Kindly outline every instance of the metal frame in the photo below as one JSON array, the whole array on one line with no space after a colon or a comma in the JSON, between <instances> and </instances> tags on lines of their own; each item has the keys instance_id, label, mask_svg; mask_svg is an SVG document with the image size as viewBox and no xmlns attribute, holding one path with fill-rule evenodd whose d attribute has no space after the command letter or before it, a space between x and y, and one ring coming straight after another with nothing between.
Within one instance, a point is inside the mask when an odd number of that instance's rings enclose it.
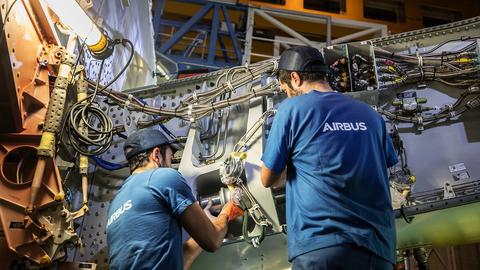
<instances>
[{"instance_id":1,"label":"metal frame","mask_svg":"<svg viewBox=\"0 0 480 270\"><path fill-rule=\"evenodd\" d=\"M245 48L245 54L244 63L249 62L252 55L259 56L267 58L280 55L280 47L288 48L291 45L305 45L320 48L334 44L342 43L358 39L367 35L376 34L382 37L388 35L387 26L382 24L370 23L344 19L336 19L326 15L315 15L303 12L281 10L272 8L257 8L249 7L249 13L247 21L247 30ZM326 25L325 42L319 42L310 40L277 19L276 17ZM257 15L288 34L290 36L277 36L273 39L258 37L253 35L255 22L255 15ZM251 47L252 39L255 40L269 41L274 43L274 49L272 55L267 55L255 53L251 51ZM359 29L359 31L348 35L336 38L332 40L332 26L339 26Z\"/></svg>"},{"instance_id":2,"label":"metal frame","mask_svg":"<svg viewBox=\"0 0 480 270\"><path fill-rule=\"evenodd\" d=\"M303 12L290 11L271 8L261 8L236 5L214 1L201 1L195 0L181 1L196 4L203 4L202 8L186 22L161 19L162 12L161 7L163 0L158 2L153 22L156 35L156 41L157 51L166 55L180 40L184 39L185 34L191 31L203 31L209 37L208 54L207 59L188 56L187 52L180 56L169 54L173 60L177 62L181 68L185 68L189 65L207 67L214 69L242 63L249 63L251 56L261 56L267 58L278 54L278 41L286 48L290 44L302 44L319 48L360 38L364 36L376 33L380 36L385 36L387 32L387 25L342 19L334 19L330 16L324 15L315 15ZM283 18L326 25L325 42L318 42L310 40L295 30L281 22L278 18ZM275 27L285 32L294 39L287 44L282 44L282 39L271 39L254 36L255 20L255 14L270 23ZM243 49L243 59L242 56L242 49L240 45L231 19L228 13L228 9L235 10L244 10L247 14L247 24ZM252 52L252 39L274 42L274 51L271 56ZM332 40L332 25L359 29L358 32ZM228 59L228 51L224 46L223 39L227 35L232 42L233 50L238 61L234 63ZM165 26L175 27L176 31L165 43L161 44L160 30ZM213 11L211 26L197 24L211 11ZM223 13L223 22L227 25L228 32L220 30L219 25L221 21L220 14ZM224 60L217 59L216 54L220 50ZM184 50L191 53L193 43ZM219 50L217 43L221 45Z\"/></svg>"},{"instance_id":3,"label":"metal frame","mask_svg":"<svg viewBox=\"0 0 480 270\"><path fill-rule=\"evenodd\" d=\"M191 53L199 43L192 42L184 51L183 55L175 55L169 54L170 58L178 63L181 68L186 69L189 65L193 66L208 67L214 69L240 64L242 56L242 52L229 14L227 9L246 10L245 8L241 8L224 3L210 2L188 1L189 2L203 5L198 12L186 22L182 22L171 20L166 20L161 18L162 12L160 5L157 6L153 21L156 38L155 44L159 53L166 54L177 44L181 41L188 32L193 31L199 31L201 34L209 37L208 51L207 59L196 57L190 57ZM163 26L175 27L176 31L165 43L161 44L161 37L159 34ZM238 61L233 63L228 57L228 51L224 45L223 37L229 37L232 43L235 55ZM210 27L198 24L201 19L211 12L212 10L213 14ZM221 31L220 26L222 21L226 24L228 31ZM217 59L216 54L220 50L225 61ZM219 43L220 48L216 47ZM223 14L223 20L220 18ZM164 1L160 1L159 4Z\"/></svg>"}]
</instances>

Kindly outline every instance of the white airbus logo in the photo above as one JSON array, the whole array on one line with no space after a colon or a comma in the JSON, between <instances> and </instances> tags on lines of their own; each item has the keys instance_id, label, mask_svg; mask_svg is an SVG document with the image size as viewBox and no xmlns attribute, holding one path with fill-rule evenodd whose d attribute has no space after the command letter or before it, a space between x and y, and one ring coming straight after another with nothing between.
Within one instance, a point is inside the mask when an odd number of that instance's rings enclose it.
<instances>
[{"instance_id":1,"label":"white airbus logo","mask_svg":"<svg viewBox=\"0 0 480 270\"><path fill-rule=\"evenodd\" d=\"M325 123L323 130L323 132L330 131L363 131L367 130L367 128L364 122L353 122L355 123L350 122L346 123L347 122L333 122L329 123Z\"/></svg>"},{"instance_id":2,"label":"white airbus logo","mask_svg":"<svg viewBox=\"0 0 480 270\"><path fill-rule=\"evenodd\" d=\"M131 200L128 200L111 215L108 220L107 224L106 228L107 227L112 223L118 219L124 212L132 208L132 204Z\"/></svg>"}]
</instances>

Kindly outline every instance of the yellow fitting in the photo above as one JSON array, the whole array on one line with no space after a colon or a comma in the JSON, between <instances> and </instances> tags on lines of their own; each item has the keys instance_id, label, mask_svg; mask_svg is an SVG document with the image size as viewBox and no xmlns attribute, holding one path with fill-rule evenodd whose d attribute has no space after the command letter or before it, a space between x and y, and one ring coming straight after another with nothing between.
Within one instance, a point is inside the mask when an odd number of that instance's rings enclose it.
<instances>
[{"instance_id":1,"label":"yellow fitting","mask_svg":"<svg viewBox=\"0 0 480 270\"><path fill-rule=\"evenodd\" d=\"M410 190L405 190L402 192L402 196L406 198L406 196L407 198L410 193Z\"/></svg>"},{"instance_id":2,"label":"yellow fitting","mask_svg":"<svg viewBox=\"0 0 480 270\"><path fill-rule=\"evenodd\" d=\"M102 34L101 38L97 44L90 46L88 46L89 50L94 53L100 53L105 50L106 46L107 46L108 42L104 34L103 36Z\"/></svg>"},{"instance_id":3,"label":"yellow fitting","mask_svg":"<svg viewBox=\"0 0 480 270\"><path fill-rule=\"evenodd\" d=\"M230 192L233 192L235 189L234 185L227 185L228 188Z\"/></svg>"},{"instance_id":4,"label":"yellow fitting","mask_svg":"<svg viewBox=\"0 0 480 270\"><path fill-rule=\"evenodd\" d=\"M403 80L400 78L399 78L395 79L396 84L397 83L399 83Z\"/></svg>"},{"instance_id":5,"label":"yellow fitting","mask_svg":"<svg viewBox=\"0 0 480 270\"><path fill-rule=\"evenodd\" d=\"M456 60L458 63L469 63L473 61L473 59L469 58L460 58Z\"/></svg>"},{"instance_id":6,"label":"yellow fitting","mask_svg":"<svg viewBox=\"0 0 480 270\"><path fill-rule=\"evenodd\" d=\"M54 198L55 201L61 201L63 200L65 196L63 192L59 192L61 193L57 193Z\"/></svg>"},{"instance_id":7,"label":"yellow fitting","mask_svg":"<svg viewBox=\"0 0 480 270\"><path fill-rule=\"evenodd\" d=\"M53 150L55 147L55 133L54 133L46 131L42 133L42 135L39 147L37 148L40 150Z\"/></svg>"},{"instance_id":8,"label":"yellow fitting","mask_svg":"<svg viewBox=\"0 0 480 270\"><path fill-rule=\"evenodd\" d=\"M88 157L84 155L80 155L79 166L80 169L87 169L88 167Z\"/></svg>"},{"instance_id":9,"label":"yellow fitting","mask_svg":"<svg viewBox=\"0 0 480 270\"><path fill-rule=\"evenodd\" d=\"M393 71L391 72L396 72L396 69L392 66L388 66L388 70Z\"/></svg>"},{"instance_id":10,"label":"yellow fitting","mask_svg":"<svg viewBox=\"0 0 480 270\"><path fill-rule=\"evenodd\" d=\"M87 95L87 93L78 93L77 96L77 101L83 100L86 99Z\"/></svg>"},{"instance_id":11,"label":"yellow fitting","mask_svg":"<svg viewBox=\"0 0 480 270\"><path fill-rule=\"evenodd\" d=\"M409 180L411 183L415 183L416 182L416 178L413 174L412 176L410 176Z\"/></svg>"},{"instance_id":12,"label":"yellow fitting","mask_svg":"<svg viewBox=\"0 0 480 270\"><path fill-rule=\"evenodd\" d=\"M47 255L45 255L39 259L39 264L45 265L43 264L50 264L51 262L51 258Z\"/></svg>"},{"instance_id":13,"label":"yellow fitting","mask_svg":"<svg viewBox=\"0 0 480 270\"><path fill-rule=\"evenodd\" d=\"M86 202L85 202L82 207L82 210L85 212L83 213L87 213L89 210L89 208Z\"/></svg>"},{"instance_id":14,"label":"yellow fitting","mask_svg":"<svg viewBox=\"0 0 480 270\"><path fill-rule=\"evenodd\" d=\"M246 152L232 152L231 155L232 158L239 158L243 160L244 160L248 157L247 156Z\"/></svg>"}]
</instances>

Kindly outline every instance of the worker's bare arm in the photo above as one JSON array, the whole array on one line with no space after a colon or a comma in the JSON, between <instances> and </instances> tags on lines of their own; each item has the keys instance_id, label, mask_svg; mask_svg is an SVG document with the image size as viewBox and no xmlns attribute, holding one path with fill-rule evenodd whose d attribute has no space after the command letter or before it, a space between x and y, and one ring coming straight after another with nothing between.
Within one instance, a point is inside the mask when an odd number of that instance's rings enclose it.
<instances>
[{"instance_id":1,"label":"worker's bare arm","mask_svg":"<svg viewBox=\"0 0 480 270\"><path fill-rule=\"evenodd\" d=\"M187 208L180 217L180 222L189 234L198 244L201 248L207 251L212 252L218 249L221 245L227 231L228 214L222 213L215 219L211 221L201 208L198 203L194 203Z\"/></svg>"},{"instance_id":2,"label":"worker's bare arm","mask_svg":"<svg viewBox=\"0 0 480 270\"><path fill-rule=\"evenodd\" d=\"M285 178L284 173L279 174L265 166L266 165L262 165L261 170L261 178L262 184L266 187L279 186L281 183Z\"/></svg>"}]
</instances>

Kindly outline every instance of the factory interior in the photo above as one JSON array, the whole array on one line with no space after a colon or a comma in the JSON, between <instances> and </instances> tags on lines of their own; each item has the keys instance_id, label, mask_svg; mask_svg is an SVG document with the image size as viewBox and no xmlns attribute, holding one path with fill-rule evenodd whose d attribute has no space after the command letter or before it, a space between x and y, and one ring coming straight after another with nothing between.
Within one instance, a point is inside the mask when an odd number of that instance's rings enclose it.
<instances>
[{"instance_id":1,"label":"factory interior","mask_svg":"<svg viewBox=\"0 0 480 270\"><path fill-rule=\"evenodd\" d=\"M131 174L131 166L124 152L124 145L137 131L154 129L175 146L169 166L179 173L200 207L211 214L212 221L220 219L226 206L231 203L243 213L227 224L218 250L199 253L184 269L258 269L273 270L296 269L289 260L289 218L290 183L267 187L263 185L263 154L281 104L290 99L283 90L277 74L282 53L298 46L314 47L322 56L326 70L325 80L333 91L365 104L385 122L385 131L393 145L399 163L386 169L396 241L394 270L480 270L480 0L470 0L174 0L0 0L0 269L178 269L139 262L134 266L113 264L106 227L120 222L131 206L124 205L112 215L110 205ZM132 236L150 228L129 224ZM187 244L188 232L180 229L178 237ZM366 194L368 186L356 186L355 194ZM347 130L347 123L332 128ZM308 198L313 205L321 198L314 198ZM184 224L180 216L175 224ZM126 249L130 237L124 237Z\"/></svg>"}]
</instances>

